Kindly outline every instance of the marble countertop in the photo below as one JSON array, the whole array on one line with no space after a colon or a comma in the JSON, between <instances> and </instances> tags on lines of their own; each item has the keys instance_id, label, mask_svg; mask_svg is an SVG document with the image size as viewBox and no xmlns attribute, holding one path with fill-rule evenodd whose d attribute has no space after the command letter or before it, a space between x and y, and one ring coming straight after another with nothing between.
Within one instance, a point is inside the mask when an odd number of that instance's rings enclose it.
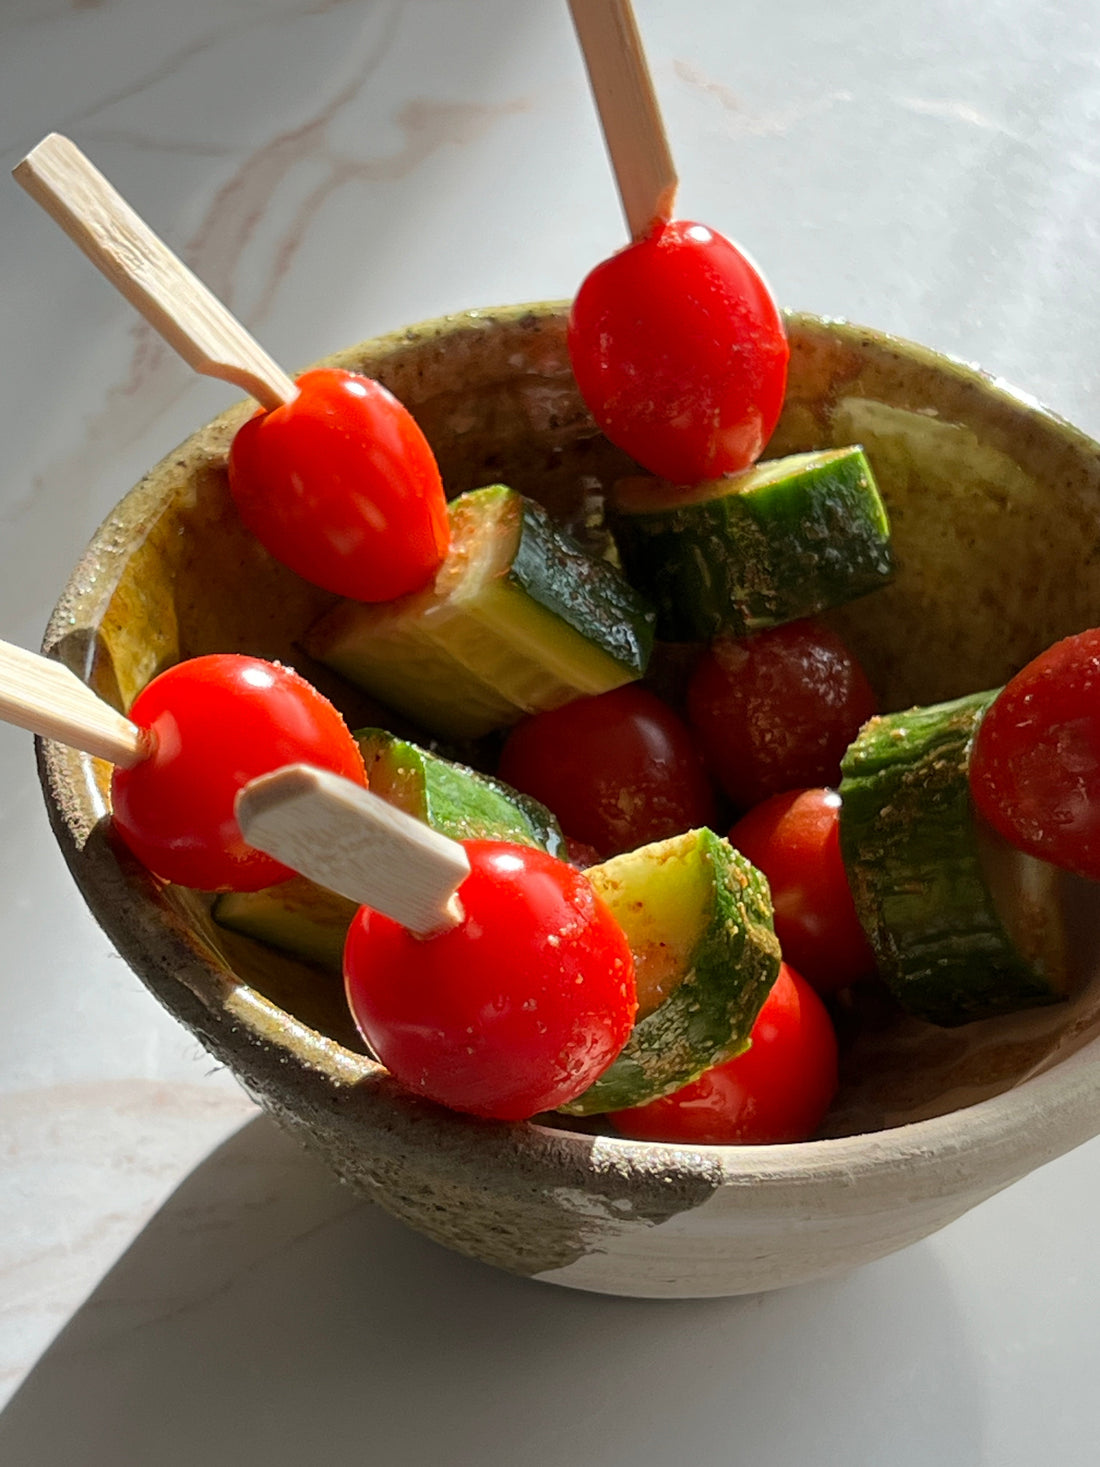
<instances>
[{"instance_id":1,"label":"marble countertop","mask_svg":"<svg viewBox=\"0 0 1100 1467\"><path fill-rule=\"evenodd\" d=\"M28 735L0 727L0 1400L0 1460L12 1467L296 1464L312 1454L477 1467L749 1462L962 1467L1094 1463L1093 1374L1100 1337L1100 1275L1092 1239L1100 1142L1080 1148L921 1244L843 1279L763 1297L676 1303L603 1299L512 1279L438 1249L351 1197L287 1141L140 986L85 912L47 829ZM563 0L8 0L0 12L0 339L4 347L0 481L0 636L35 647L57 593L97 522L143 471L234 395L189 374L6 175L48 130L71 134L151 223L290 369L368 335L455 309L570 295L589 267L623 242L618 207ZM783 304L879 326L981 364L1100 437L1100 18L1088 0L897 4L636 0L682 180L680 213L713 223L752 250Z\"/></svg>"}]
</instances>

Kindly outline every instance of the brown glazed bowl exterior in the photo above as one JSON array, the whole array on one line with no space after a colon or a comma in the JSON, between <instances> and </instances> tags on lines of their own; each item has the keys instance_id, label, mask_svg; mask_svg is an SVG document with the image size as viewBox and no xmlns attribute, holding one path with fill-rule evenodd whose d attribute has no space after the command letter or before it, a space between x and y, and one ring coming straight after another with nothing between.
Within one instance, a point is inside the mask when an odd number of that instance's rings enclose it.
<instances>
[{"instance_id":1,"label":"brown glazed bowl exterior","mask_svg":"<svg viewBox=\"0 0 1100 1467\"><path fill-rule=\"evenodd\" d=\"M848 1051L844 1086L821 1140L769 1147L684 1147L634 1142L543 1123L495 1124L463 1117L407 1095L361 1051L336 981L215 927L205 896L157 883L112 839L106 765L53 743L40 745L42 783L56 835L92 912L140 978L274 1116L354 1187L438 1242L522 1275L625 1296L729 1295L792 1284L848 1269L915 1241L1100 1129L1100 1004L1092 982L1068 1004L947 1032L906 1020L875 1027ZM1100 448L1072 428L972 368L899 340L840 322L794 315L789 401L769 454L857 441L865 444L893 517L898 580L832 618L856 648L887 709L996 686L1057 637L1100 622ZM249 407L243 403L194 435L126 496L99 531L62 593L45 645L122 710L155 672L185 656L236 649L294 664L340 703L353 725L370 720L372 710L302 653L301 635L330 599L275 563L238 525L226 487L226 449ZM411 408L433 444L450 494L498 480L542 499L567 523L583 529L604 486L632 466L597 433L575 390L565 348L565 306L556 304L474 312L438 320L344 351L331 361L379 378Z\"/></svg>"}]
</instances>

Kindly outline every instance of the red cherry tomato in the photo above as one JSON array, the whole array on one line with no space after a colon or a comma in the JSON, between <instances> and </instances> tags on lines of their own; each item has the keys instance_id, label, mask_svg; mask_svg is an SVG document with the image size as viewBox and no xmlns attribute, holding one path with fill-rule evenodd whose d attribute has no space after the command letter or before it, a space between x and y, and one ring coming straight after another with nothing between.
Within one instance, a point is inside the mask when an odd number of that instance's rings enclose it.
<instances>
[{"instance_id":1,"label":"red cherry tomato","mask_svg":"<svg viewBox=\"0 0 1100 1467\"><path fill-rule=\"evenodd\" d=\"M132 721L155 736L155 752L131 769L115 768L112 780L113 822L126 845L160 878L202 890L253 890L287 879L294 873L269 856L246 845L234 816L235 795L250 780L288 764L302 762L329 769L363 785L366 780L361 752L337 711L310 683L289 668L246 656L216 654L185 661L160 674L139 694L129 713Z\"/></svg>"},{"instance_id":2,"label":"red cherry tomato","mask_svg":"<svg viewBox=\"0 0 1100 1467\"><path fill-rule=\"evenodd\" d=\"M584 400L606 436L652 472L676 483L691 484L748 467L760 455L778 420L784 399L789 349L780 312L759 272L740 250L721 235L697 223L660 221L649 234L597 266L580 286L570 314L568 341L574 373Z\"/></svg>"},{"instance_id":3,"label":"red cherry tomato","mask_svg":"<svg viewBox=\"0 0 1100 1467\"><path fill-rule=\"evenodd\" d=\"M449 524L439 472L429 445L409 412L379 383L345 371L319 368L298 378L298 396L287 405L255 415L236 433L229 455L229 483L243 522L274 556L305 579L339 595L370 602L386 601L424 586L433 577L449 548Z\"/></svg>"},{"instance_id":4,"label":"red cherry tomato","mask_svg":"<svg viewBox=\"0 0 1100 1467\"><path fill-rule=\"evenodd\" d=\"M745 810L773 794L797 788L838 784L841 757L863 723L876 712L874 695L861 668L839 637L822 624L807 618L742 639L718 638L701 658L688 688L688 719L697 734L714 776L738 806Z\"/></svg>"},{"instance_id":5,"label":"red cherry tomato","mask_svg":"<svg viewBox=\"0 0 1100 1467\"><path fill-rule=\"evenodd\" d=\"M785 792L760 803L732 827L728 838L768 879L773 903L775 927L783 955L820 993L830 993L874 972L876 962L855 910L841 854L839 835L840 797L833 790L821 788Z\"/></svg>"},{"instance_id":6,"label":"red cherry tomato","mask_svg":"<svg viewBox=\"0 0 1100 1467\"><path fill-rule=\"evenodd\" d=\"M465 841L472 871L458 891L465 918L455 929L422 939L367 907L354 918L345 947L345 981L350 1009L365 1039L396 1079L412 1090L451 1108L494 1119L518 1120L565 1103L582 1092L614 1058L630 1033L636 1008L632 956L621 930L582 872L540 851L501 842Z\"/></svg>"},{"instance_id":7,"label":"red cherry tomato","mask_svg":"<svg viewBox=\"0 0 1100 1467\"><path fill-rule=\"evenodd\" d=\"M1100 629L1091 629L1062 640L1033 660L1007 684L986 712L975 739L970 762L971 790L979 812L1013 845L1041 859L1094 880L1100 880Z\"/></svg>"},{"instance_id":8,"label":"red cherry tomato","mask_svg":"<svg viewBox=\"0 0 1100 1467\"><path fill-rule=\"evenodd\" d=\"M611 1113L609 1120L621 1134L638 1139L693 1144L765 1144L808 1140L817 1130L837 1090L837 1043L829 1017L814 988L784 963L754 1026L749 1050L705 1072L698 1080L648 1105Z\"/></svg>"},{"instance_id":9,"label":"red cherry tomato","mask_svg":"<svg viewBox=\"0 0 1100 1467\"><path fill-rule=\"evenodd\" d=\"M501 754L499 778L548 806L573 838L591 846L605 857L715 821L714 795L688 728L668 706L639 684L632 684L528 718L513 729Z\"/></svg>"}]
</instances>

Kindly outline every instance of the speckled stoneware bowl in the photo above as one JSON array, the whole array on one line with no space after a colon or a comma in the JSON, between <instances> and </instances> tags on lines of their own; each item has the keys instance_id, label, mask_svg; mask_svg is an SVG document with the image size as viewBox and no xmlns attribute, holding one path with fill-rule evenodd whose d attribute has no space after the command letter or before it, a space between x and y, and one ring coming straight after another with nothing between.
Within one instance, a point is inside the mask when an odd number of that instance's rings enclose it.
<instances>
[{"instance_id":1,"label":"speckled stoneware bowl","mask_svg":"<svg viewBox=\"0 0 1100 1467\"><path fill-rule=\"evenodd\" d=\"M338 982L215 928L200 895L159 885L113 843L106 813L107 766L53 744L41 747L42 779L56 834L93 913L138 975L268 1109L351 1184L436 1240L513 1272L584 1289L639 1296L725 1295L777 1287L836 1273L914 1242L1100 1129L1100 996L1093 981L1066 1005L949 1032L898 1019L870 1025L846 1052L844 1087L819 1141L762 1148L682 1147L626 1141L538 1123L503 1125L463 1118L405 1094L362 1052L345 1013ZM1070 427L972 369L912 345L840 323L794 316L789 401L771 452L863 441L892 511L899 569L896 583L837 616L889 709L996 685L1055 638L1100 621L1100 448ZM274 563L238 526L226 488L225 451L247 408L241 405L194 436L121 501L78 566L49 627L46 646L123 709L153 673L184 656L234 648L292 662L336 698L354 724L371 713L300 652L300 635L329 599ZM574 526L590 524L602 488L628 465L597 433L578 399L568 367L561 305L476 312L427 324L344 352L333 361L381 378L415 412L434 446L450 493L501 480L541 498Z\"/></svg>"}]
</instances>

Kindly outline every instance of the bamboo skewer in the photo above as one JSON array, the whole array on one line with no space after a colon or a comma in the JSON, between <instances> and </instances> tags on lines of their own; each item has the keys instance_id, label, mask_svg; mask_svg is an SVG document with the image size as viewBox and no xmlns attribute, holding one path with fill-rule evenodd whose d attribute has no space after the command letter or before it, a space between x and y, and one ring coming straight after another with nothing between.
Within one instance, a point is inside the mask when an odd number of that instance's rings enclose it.
<instances>
[{"instance_id":1,"label":"bamboo skewer","mask_svg":"<svg viewBox=\"0 0 1100 1467\"><path fill-rule=\"evenodd\" d=\"M648 234L656 221L671 219L679 183L630 0L569 0L571 15L584 58L629 231L635 242Z\"/></svg>"},{"instance_id":2,"label":"bamboo skewer","mask_svg":"<svg viewBox=\"0 0 1100 1467\"><path fill-rule=\"evenodd\" d=\"M456 891L471 869L463 847L339 775L298 763L251 781L237 796L235 811L245 841L341 896L384 913L421 938L455 927L464 917Z\"/></svg>"},{"instance_id":3,"label":"bamboo skewer","mask_svg":"<svg viewBox=\"0 0 1100 1467\"><path fill-rule=\"evenodd\" d=\"M69 669L61 663L0 640L0 716L2 720L128 769L152 754L151 737L102 700Z\"/></svg>"},{"instance_id":4,"label":"bamboo skewer","mask_svg":"<svg viewBox=\"0 0 1100 1467\"><path fill-rule=\"evenodd\" d=\"M233 383L269 409L280 407L298 395L294 381L280 368L229 311L170 249L157 237L72 141L55 133L49 135L12 170L17 181L49 213L97 267L195 371Z\"/></svg>"}]
</instances>

